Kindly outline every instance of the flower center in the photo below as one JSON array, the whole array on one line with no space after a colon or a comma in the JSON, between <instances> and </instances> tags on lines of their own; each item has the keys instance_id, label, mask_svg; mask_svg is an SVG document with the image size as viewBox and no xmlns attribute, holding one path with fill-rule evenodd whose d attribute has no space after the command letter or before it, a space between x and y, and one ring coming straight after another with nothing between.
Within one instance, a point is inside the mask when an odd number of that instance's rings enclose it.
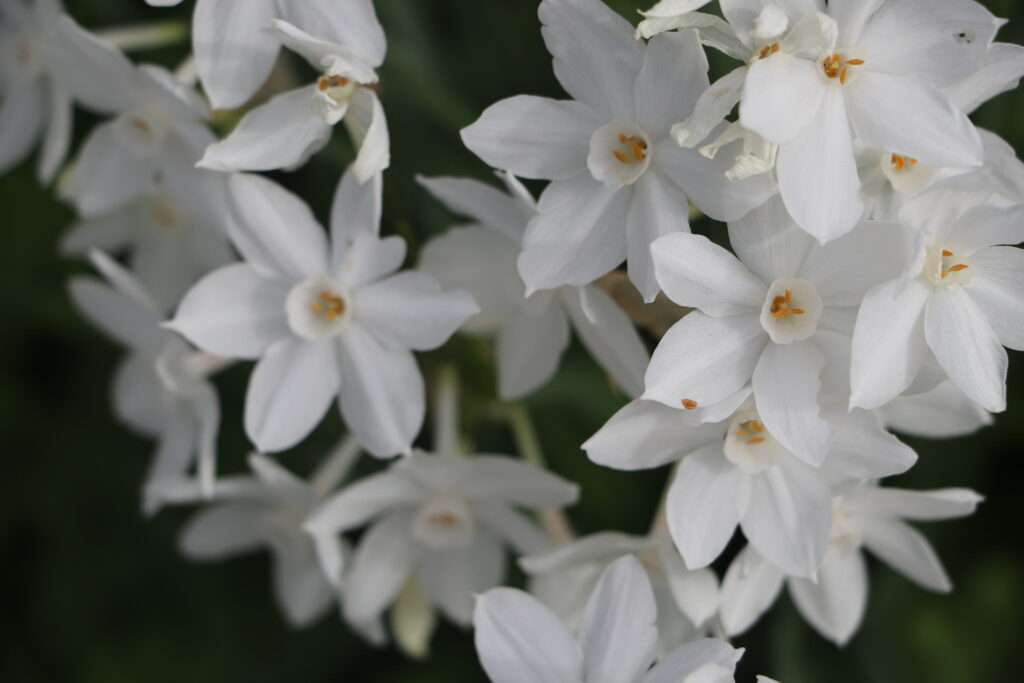
<instances>
[{"instance_id":1,"label":"flower center","mask_svg":"<svg viewBox=\"0 0 1024 683\"><path fill-rule=\"evenodd\" d=\"M919 163L917 159L897 154L891 154L890 164L894 173L901 173L905 171L914 169Z\"/></svg>"},{"instance_id":2,"label":"flower center","mask_svg":"<svg viewBox=\"0 0 1024 683\"><path fill-rule=\"evenodd\" d=\"M350 316L351 310L348 298L335 283L326 278L313 278L295 286L289 294L286 303L286 312L292 331L299 336L311 340L318 340L338 334Z\"/></svg>"},{"instance_id":3,"label":"flower center","mask_svg":"<svg viewBox=\"0 0 1024 683\"><path fill-rule=\"evenodd\" d=\"M931 250L927 258L925 268L926 275L933 285L939 286L943 285L964 284L968 276L969 266L960 260L952 250L945 248Z\"/></svg>"},{"instance_id":4,"label":"flower center","mask_svg":"<svg viewBox=\"0 0 1024 683\"><path fill-rule=\"evenodd\" d=\"M643 139L637 136L621 133L618 135L619 147L612 150L612 155L619 163L628 165L642 163L647 159L648 147L648 143Z\"/></svg>"},{"instance_id":5,"label":"flower center","mask_svg":"<svg viewBox=\"0 0 1024 683\"><path fill-rule=\"evenodd\" d=\"M153 224L162 229L172 231L182 226L185 222L184 216L174 201L167 197L162 196L153 200L149 207L149 214Z\"/></svg>"},{"instance_id":6,"label":"flower center","mask_svg":"<svg viewBox=\"0 0 1024 683\"><path fill-rule=\"evenodd\" d=\"M318 295L316 299L311 305L312 312L317 316L328 322L333 322L342 316L345 312L347 308L345 301L341 296L329 290L323 290Z\"/></svg>"},{"instance_id":7,"label":"flower center","mask_svg":"<svg viewBox=\"0 0 1024 683\"><path fill-rule=\"evenodd\" d=\"M765 46L759 51L758 55L759 59L763 60L768 58L775 54L779 53L781 49L780 43L776 42Z\"/></svg>"},{"instance_id":8,"label":"flower center","mask_svg":"<svg viewBox=\"0 0 1024 683\"><path fill-rule=\"evenodd\" d=\"M735 433L738 438L749 446L755 446L763 444L767 441L765 425L758 419L751 419L740 423Z\"/></svg>"},{"instance_id":9,"label":"flower center","mask_svg":"<svg viewBox=\"0 0 1024 683\"><path fill-rule=\"evenodd\" d=\"M472 510L466 501L461 498L452 496L439 496L425 504L419 511L413 523L413 534L416 539L433 549L440 550L463 547L471 543L475 535L476 523Z\"/></svg>"},{"instance_id":10,"label":"flower center","mask_svg":"<svg viewBox=\"0 0 1024 683\"><path fill-rule=\"evenodd\" d=\"M724 446L724 455L732 463L748 474L756 474L774 466L786 455L787 451L777 442L764 425L752 403L748 403L736 413L729 427Z\"/></svg>"},{"instance_id":11,"label":"flower center","mask_svg":"<svg viewBox=\"0 0 1024 683\"><path fill-rule=\"evenodd\" d=\"M615 121L599 129L593 134L588 159L588 166L594 178L612 188L619 188L636 182L648 168L652 155L652 148L649 137L636 125Z\"/></svg>"},{"instance_id":12,"label":"flower center","mask_svg":"<svg viewBox=\"0 0 1024 683\"><path fill-rule=\"evenodd\" d=\"M767 293L761 316L762 325L774 343L787 344L806 339L814 335L823 310L823 303L812 282L799 279L785 279L774 282Z\"/></svg>"},{"instance_id":13,"label":"flower center","mask_svg":"<svg viewBox=\"0 0 1024 683\"><path fill-rule=\"evenodd\" d=\"M858 67L865 64L864 60L860 59L847 59L843 54L835 53L825 58L822 65L825 75L830 79L838 79L841 84L845 85L849 77L851 67Z\"/></svg>"}]
</instances>

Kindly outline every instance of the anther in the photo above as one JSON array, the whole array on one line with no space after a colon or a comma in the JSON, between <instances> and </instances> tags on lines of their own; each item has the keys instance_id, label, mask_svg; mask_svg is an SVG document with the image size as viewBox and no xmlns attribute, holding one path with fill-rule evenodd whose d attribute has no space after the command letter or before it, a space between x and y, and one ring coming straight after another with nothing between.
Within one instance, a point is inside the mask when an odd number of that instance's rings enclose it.
<instances>
[{"instance_id":1,"label":"anther","mask_svg":"<svg viewBox=\"0 0 1024 683\"><path fill-rule=\"evenodd\" d=\"M893 169L898 172L901 172L907 169L911 169L917 166L918 160L913 158L897 154L891 154L891 164Z\"/></svg>"},{"instance_id":2,"label":"anther","mask_svg":"<svg viewBox=\"0 0 1024 683\"><path fill-rule=\"evenodd\" d=\"M612 150L612 154L616 160L625 165L629 165L642 162L647 159L648 145L646 141L640 137L628 135L621 132L618 136L618 141L622 147L621 148Z\"/></svg>"},{"instance_id":3,"label":"anther","mask_svg":"<svg viewBox=\"0 0 1024 683\"><path fill-rule=\"evenodd\" d=\"M773 318L780 319L803 315L807 312L802 308L792 306L793 300L792 290L786 289L784 296L776 296L773 300L770 308L770 312Z\"/></svg>"},{"instance_id":4,"label":"anther","mask_svg":"<svg viewBox=\"0 0 1024 683\"><path fill-rule=\"evenodd\" d=\"M698 402L691 399L684 399L680 402L684 409L689 410L696 410L699 406Z\"/></svg>"},{"instance_id":5,"label":"anther","mask_svg":"<svg viewBox=\"0 0 1024 683\"><path fill-rule=\"evenodd\" d=\"M346 310L346 305L343 298L326 290L319 294L317 299L311 306L313 313L320 316L329 322L333 322L344 314Z\"/></svg>"},{"instance_id":6,"label":"anther","mask_svg":"<svg viewBox=\"0 0 1024 683\"><path fill-rule=\"evenodd\" d=\"M865 63L863 59L854 59L848 60L840 54L834 54L825 58L822 64L823 69L826 76L831 79L838 79L841 84L845 85L849 77L849 67L856 67L861 66Z\"/></svg>"},{"instance_id":7,"label":"anther","mask_svg":"<svg viewBox=\"0 0 1024 683\"><path fill-rule=\"evenodd\" d=\"M759 58L763 60L773 55L778 53L781 49L781 45L777 42L770 45L763 47L759 53Z\"/></svg>"}]
</instances>

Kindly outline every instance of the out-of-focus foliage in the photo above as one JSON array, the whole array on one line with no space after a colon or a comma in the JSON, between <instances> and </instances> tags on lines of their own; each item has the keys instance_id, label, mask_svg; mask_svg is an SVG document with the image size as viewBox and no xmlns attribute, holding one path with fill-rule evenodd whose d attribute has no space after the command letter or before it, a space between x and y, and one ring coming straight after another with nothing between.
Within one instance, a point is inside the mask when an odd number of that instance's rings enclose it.
<instances>
[{"instance_id":1,"label":"out-of-focus foliage","mask_svg":"<svg viewBox=\"0 0 1024 683\"><path fill-rule=\"evenodd\" d=\"M290 632L271 601L267 558L257 555L214 566L190 565L176 552L176 534L187 513L175 509L145 521L139 510L139 487L151 446L113 423L108 404L108 379L119 352L85 324L69 306L63 283L83 266L58 259L56 244L73 215L34 180L30 164L0 179L3 243L0 253L0 291L4 294L0 395L4 459L0 484L0 554L5 595L0 620L0 681L67 683L277 681L469 682L483 680L469 636L444 625L428 665L409 661L390 650L373 650L345 630L334 616L306 632ZM928 594L881 567L873 566L871 602L865 626L842 652L816 635L786 603L737 644L748 647L741 674L768 673L787 683L987 682L1019 680L1021 668L1020 634L1024 632L1024 538L1019 506L1024 470L1018 447L1024 439L1024 377L1010 377L1011 399L1007 414L980 436L937 444L913 440L923 459L911 474L894 482L914 488L970 486L989 497L975 517L926 528L958 587L951 597ZM390 119L394 162L385 180L385 232L406 235L413 248L454 221L412 181L416 173L487 176L488 171L463 148L457 133L493 101L521 92L560 96L540 34L533 0L378 0L380 16L389 34L390 54L382 73L382 95ZM569 515L581 533L610 527L641 533L656 508L666 472L628 474L599 469L577 449L624 400L577 348L554 382L528 402L552 468L583 485L583 501ZM461 358L469 437L487 451L513 449L506 427L488 414L494 390L488 346L461 337L427 361ZM352 158L343 135L299 172L278 178L303 194L324 217L343 164ZM173 11L151 10L138 0L67 0L68 10L89 29L187 15L192 3ZM221 441L223 468L240 471L247 448L239 414L248 368L238 367L220 381L226 413ZM1024 151L1024 92L1003 96L980 110L977 120ZM304 473L342 431L333 415L314 437L281 461ZM1012 19L1001 39L1024 44L1024 5L1014 0L983 0L996 14ZM172 66L185 54L185 45L140 56ZM608 0L627 17L652 2ZM94 122L84 115L78 120L79 134ZM303 66L286 60L283 73ZM713 56L717 73L729 65Z\"/></svg>"}]
</instances>

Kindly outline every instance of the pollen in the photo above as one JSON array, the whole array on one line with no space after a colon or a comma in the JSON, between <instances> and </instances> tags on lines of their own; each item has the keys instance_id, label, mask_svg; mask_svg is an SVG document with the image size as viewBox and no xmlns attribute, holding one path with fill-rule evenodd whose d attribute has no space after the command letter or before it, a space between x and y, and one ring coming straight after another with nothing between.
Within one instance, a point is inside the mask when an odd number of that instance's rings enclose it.
<instances>
[{"instance_id":1,"label":"pollen","mask_svg":"<svg viewBox=\"0 0 1024 683\"><path fill-rule=\"evenodd\" d=\"M945 279L951 275L957 273L967 270L969 266L963 263L957 263L947 266L945 264L948 259L952 259L956 255L950 249L942 249L943 265L941 271L941 279Z\"/></svg>"},{"instance_id":2,"label":"pollen","mask_svg":"<svg viewBox=\"0 0 1024 683\"><path fill-rule=\"evenodd\" d=\"M683 399L681 402L682 407L686 410L696 410L699 406L698 402L691 399Z\"/></svg>"},{"instance_id":3,"label":"pollen","mask_svg":"<svg viewBox=\"0 0 1024 683\"><path fill-rule=\"evenodd\" d=\"M612 154L617 161L625 165L631 165L641 163L647 159L648 151L648 143L640 137L620 133L618 136L619 148L613 150Z\"/></svg>"},{"instance_id":4,"label":"pollen","mask_svg":"<svg viewBox=\"0 0 1024 683\"><path fill-rule=\"evenodd\" d=\"M314 314L322 318L328 322L333 322L342 316L346 310L346 304L344 299L331 291L325 290L320 292L317 298L311 307Z\"/></svg>"},{"instance_id":5,"label":"pollen","mask_svg":"<svg viewBox=\"0 0 1024 683\"><path fill-rule=\"evenodd\" d=\"M860 59L847 59L843 55L836 53L824 59L822 66L826 76L831 79L838 79L841 84L845 85L849 77L851 67L858 67L865 64L864 60Z\"/></svg>"},{"instance_id":6,"label":"pollen","mask_svg":"<svg viewBox=\"0 0 1024 683\"><path fill-rule=\"evenodd\" d=\"M318 81L318 89L322 92L326 91L332 88L343 88L348 86L351 81L347 78L336 75L331 76L322 76Z\"/></svg>"},{"instance_id":7,"label":"pollen","mask_svg":"<svg viewBox=\"0 0 1024 683\"><path fill-rule=\"evenodd\" d=\"M435 525L443 528L450 529L457 527L459 523L459 520L457 516L451 512L441 512L430 516L430 522Z\"/></svg>"},{"instance_id":8,"label":"pollen","mask_svg":"<svg viewBox=\"0 0 1024 683\"><path fill-rule=\"evenodd\" d=\"M759 53L759 59L766 59L777 53L781 51L781 46L779 42L775 42L762 48Z\"/></svg>"},{"instance_id":9,"label":"pollen","mask_svg":"<svg viewBox=\"0 0 1024 683\"><path fill-rule=\"evenodd\" d=\"M753 446L765 443L767 439L765 435L767 431L764 425L760 420L755 419L742 422L736 432L736 436L738 437L748 445Z\"/></svg>"},{"instance_id":10,"label":"pollen","mask_svg":"<svg viewBox=\"0 0 1024 683\"><path fill-rule=\"evenodd\" d=\"M913 158L896 154L891 154L891 165L894 171L901 172L915 168L919 162Z\"/></svg>"},{"instance_id":11,"label":"pollen","mask_svg":"<svg viewBox=\"0 0 1024 683\"><path fill-rule=\"evenodd\" d=\"M776 296L773 300L769 311L774 319L786 319L792 317L805 315L805 310L801 308L793 306L793 297L792 290L786 289L784 296Z\"/></svg>"}]
</instances>

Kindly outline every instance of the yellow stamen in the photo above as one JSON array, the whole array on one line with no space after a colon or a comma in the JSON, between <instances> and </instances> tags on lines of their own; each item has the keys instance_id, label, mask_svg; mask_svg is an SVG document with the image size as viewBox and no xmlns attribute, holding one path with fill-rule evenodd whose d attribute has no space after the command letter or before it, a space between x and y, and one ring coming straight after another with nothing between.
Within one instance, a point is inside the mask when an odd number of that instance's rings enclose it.
<instances>
[{"instance_id":1,"label":"yellow stamen","mask_svg":"<svg viewBox=\"0 0 1024 683\"><path fill-rule=\"evenodd\" d=\"M786 289L784 296L776 296L773 300L769 311L774 319L783 319L803 315L807 312L802 308L792 306L793 300L792 290Z\"/></svg>"},{"instance_id":2,"label":"yellow stamen","mask_svg":"<svg viewBox=\"0 0 1024 683\"><path fill-rule=\"evenodd\" d=\"M349 79L341 76L333 75L335 76L324 76L319 79L318 84L318 89L321 91L325 91L331 88L339 87L343 88L349 85L350 81Z\"/></svg>"},{"instance_id":3,"label":"yellow stamen","mask_svg":"<svg viewBox=\"0 0 1024 683\"><path fill-rule=\"evenodd\" d=\"M612 153L616 160L625 165L629 165L639 163L646 160L648 151L648 145L646 141L640 137L628 135L621 132L618 136L618 140L622 148L613 150Z\"/></svg>"},{"instance_id":4,"label":"yellow stamen","mask_svg":"<svg viewBox=\"0 0 1024 683\"><path fill-rule=\"evenodd\" d=\"M764 435L767 431L763 423L759 420L754 419L741 423L735 434L748 445L759 445L764 443L768 440Z\"/></svg>"},{"instance_id":5,"label":"yellow stamen","mask_svg":"<svg viewBox=\"0 0 1024 683\"><path fill-rule=\"evenodd\" d=\"M941 278L944 279L952 274L961 272L968 269L968 265L962 263L958 263L947 267L943 266L941 273ZM954 252L948 249L942 249L942 255L944 259L951 258L955 256Z\"/></svg>"},{"instance_id":6,"label":"yellow stamen","mask_svg":"<svg viewBox=\"0 0 1024 683\"><path fill-rule=\"evenodd\" d=\"M770 45L763 47L759 53L759 59L766 59L771 56L778 53L781 49L781 45L777 42Z\"/></svg>"},{"instance_id":7,"label":"yellow stamen","mask_svg":"<svg viewBox=\"0 0 1024 683\"><path fill-rule=\"evenodd\" d=\"M459 521L456 515L450 512L443 512L431 516L430 519L431 523L445 528L453 528L457 526Z\"/></svg>"},{"instance_id":8,"label":"yellow stamen","mask_svg":"<svg viewBox=\"0 0 1024 683\"><path fill-rule=\"evenodd\" d=\"M860 59L846 59L843 55L836 53L825 58L822 64L823 69L826 76L831 79L838 79L843 86L847 83L849 76L849 67L856 67L864 65L864 60Z\"/></svg>"},{"instance_id":9,"label":"yellow stamen","mask_svg":"<svg viewBox=\"0 0 1024 683\"><path fill-rule=\"evenodd\" d=\"M681 403L684 409L689 410L696 410L699 406L698 402L690 399L682 399Z\"/></svg>"},{"instance_id":10,"label":"yellow stamen","mask_svg":"<svg viewBox=\"0 0 1024 683\"><path fill-rule=\"evenodd\" d=\"M320 292L317 299L312 305L312 311L317 315L323 318L328 322L333 322L344 314L346 310L346 304L343 298L327 290Z\"/></svg>"},{"instance_id":11,"label":"yellow stamen","mask_svg":"<svg viewBox=\"0 0 1024 683\"><path fill-rule=\"evenodd\" d=\"M914 168L920 162L913 158L896 154L891 154L891 165L896 172L901 172L905 170Z\"/></svg>"}]
</instances>

